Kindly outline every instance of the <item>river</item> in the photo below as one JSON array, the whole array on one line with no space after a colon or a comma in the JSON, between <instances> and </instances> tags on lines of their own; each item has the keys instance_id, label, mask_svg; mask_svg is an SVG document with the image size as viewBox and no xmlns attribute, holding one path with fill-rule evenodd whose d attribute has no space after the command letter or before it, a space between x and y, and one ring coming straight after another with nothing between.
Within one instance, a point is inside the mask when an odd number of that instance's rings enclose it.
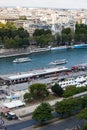
<instances>
[{"instance_id":1,"label":"river","mask_svg":"<svg viewBox=\"0 0 87 130\"><path fill-rule=\"evenodd\" d=\"M29 59L30 57L32 61L30 62L20 63L16 64L18 63L13 63L13 60L16 58L25 57L27 56L20 56L5 58L0 58L0 74L9 74L13 73L24 72L28 71L32 69L36 69L44 67L49 66L49 63L55 60L67 59L66 60L68 61L67 64L63 65L69 68L74 65L79 64L86 63L87 61L87 49L63 49L65 50L61 50L49 51L45 52L35 53L28 55Z\"/></svg>"}]
</instances>

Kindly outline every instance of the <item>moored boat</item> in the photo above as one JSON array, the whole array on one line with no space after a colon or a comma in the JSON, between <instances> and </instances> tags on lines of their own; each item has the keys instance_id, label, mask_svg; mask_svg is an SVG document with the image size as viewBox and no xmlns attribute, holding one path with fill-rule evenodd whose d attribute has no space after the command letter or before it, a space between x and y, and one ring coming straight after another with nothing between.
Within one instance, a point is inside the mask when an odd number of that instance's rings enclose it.
<instances>
[{"instance_id":1,"label":"moored boat","mask_svg":"<svg viewBox=\"0 0 87 130\"><path fill-rule=\"evenodd\" d=\"M18 63L27 62L31 61L31 59L27 57L23 58L15 58L17 59L13 60L13 63Z\"/></svg>"},{"instance_id":2,"label":"moored boat","mask_svg":"<svg viewBox=\"0 0 87 130\"><path fill-rule=\"evenodd\" d=\"M73 48L78 49L80 49L87 48L87 44L77 44L79 45L74 45Z\"/></svg>"},{"instance_id":3,"label":"moored boat","mask_svg":"<svg viewBox=\"0 0 87 130\"><path fill-rule=\"evenodd\" d=\"M61 50L66 49L68 48L65 46L59 46L57 47L51 47L50 50L52 51L55 50L53 51L57 50Z\"/></svg>"}]
</instances>

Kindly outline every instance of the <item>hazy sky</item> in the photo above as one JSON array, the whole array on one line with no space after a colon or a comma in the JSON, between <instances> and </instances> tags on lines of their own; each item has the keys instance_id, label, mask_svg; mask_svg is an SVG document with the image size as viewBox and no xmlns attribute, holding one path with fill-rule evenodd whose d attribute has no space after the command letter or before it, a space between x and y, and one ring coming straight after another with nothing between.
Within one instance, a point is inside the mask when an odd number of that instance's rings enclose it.
<instances>
[{"instance_id":1,"label":"hazy sky","mask_svg":"<svg viewBox=\"0 0 87 130\"><path fill-rule=\"evenodd\" d=\"M20 6L24 7L22 6L26 7L24 6L31 7L46 7L61 8L87 8L87 0L0 0L0 6Z\"/></svg>"}]
</instances>

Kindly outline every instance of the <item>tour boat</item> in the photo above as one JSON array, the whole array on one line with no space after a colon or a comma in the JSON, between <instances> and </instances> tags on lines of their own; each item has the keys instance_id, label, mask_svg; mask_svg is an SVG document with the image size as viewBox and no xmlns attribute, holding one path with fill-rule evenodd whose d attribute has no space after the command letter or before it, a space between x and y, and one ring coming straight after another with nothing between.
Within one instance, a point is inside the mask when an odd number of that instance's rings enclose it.
<instances>
[{"instance_id":1,"label":"tour boat","mask_svg":"<svg viewBox=\"0 0 87 130\"><path fill-rule=\"evenodd\" d=\"M66 64L68 62L64 59L60 60L56 60L52 62L50 62L50 65L57 65Z\"/></svg>"},{"instance_id":2,"label":"tour boat","mask_svg":"<svg viewBox=\"0 0 87 130\"><path fill-rule=\"evenodd\" d=\"M15 58L17 59L13 60L13 63L18 63L27 62L31 61L31 59L27 57L23 58Z\"/></svg>"}]
</instances>

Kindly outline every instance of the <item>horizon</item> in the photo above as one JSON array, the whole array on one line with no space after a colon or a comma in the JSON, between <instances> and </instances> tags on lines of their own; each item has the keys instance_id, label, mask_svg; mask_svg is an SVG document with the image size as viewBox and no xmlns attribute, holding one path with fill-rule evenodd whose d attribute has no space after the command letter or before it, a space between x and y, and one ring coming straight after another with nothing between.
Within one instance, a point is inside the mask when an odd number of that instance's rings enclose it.
<instances>
[{"instance_id":1,"label":"horizon","mask_svg":"<svg viewBox=\"0 0 87 130\"><path fill-rule=\"evenodd\" d=\"M31 0L22 1L24 0L20 0L14 1L16 0L12 0L6 1L8 0L2 0L4 1L0 1L0 7L3 7L1 8L6 7L18 7L16 6L20 7L33 8L54 8L55 10L55 8L59 9L57 8L62 9L87 9L87 1L85 0L78 0L74 1L76 0L70 0L72 1L68 0L63 1L65 0L58 1L60 0L56 0L55 2L52 0L43 0L37 1L39 0L35 0L29 1Z\"/></svg>"},{"instance_id":2,"label":"horizon","mask_svg":"<svg viewBox=\"0 0 87 130\"><path fill-rule=\"evenodd\" d=\"M39 8L43 9L47 8L45 9L53 9L66 10L79 10L80 9L87 10L87 8L64 8L60 7L62 8L57 7L59 8L55 7L36 7L24 6L1 6L0 4L0 8L30 8L34 9L32 8L41 9Z\"/></svg>"}]
</instances>

